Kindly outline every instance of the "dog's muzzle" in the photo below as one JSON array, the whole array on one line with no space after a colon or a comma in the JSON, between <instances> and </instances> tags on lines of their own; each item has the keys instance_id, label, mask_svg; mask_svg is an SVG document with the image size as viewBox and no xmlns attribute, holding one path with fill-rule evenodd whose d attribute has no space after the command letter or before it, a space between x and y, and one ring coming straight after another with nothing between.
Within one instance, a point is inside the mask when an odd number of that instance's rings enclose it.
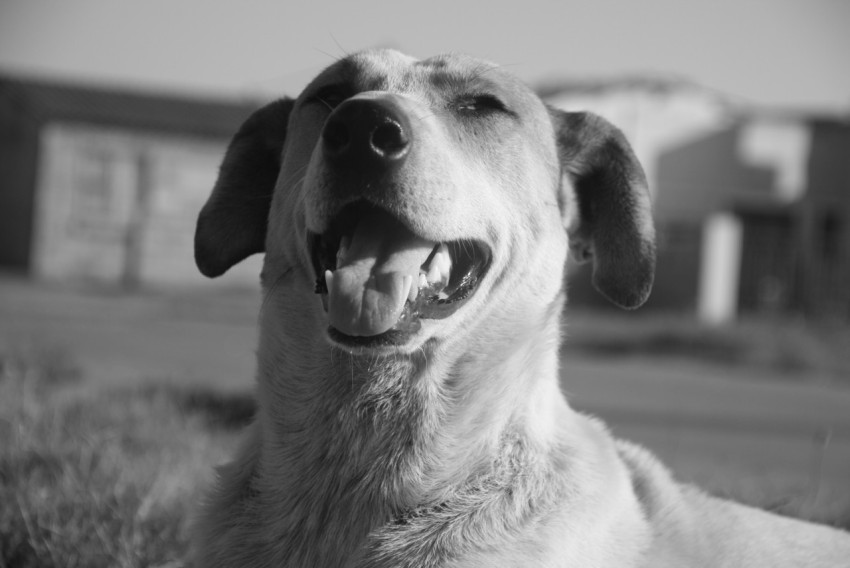
<instances>
[{"instance_id":1,"label":"dog's muzzle","mask_svg":"<svg viewBox=\"0 0 850 568\"><path fill-rule=\"evenodd\" d=\"M322 234L310 233L308 243L317 280L316 292L321 294L328 316L331 334L344 342L366 344L382 343L399 344L420 329L422 319L441 319L453 314L474 292L490 261L489 248L482 243L469 240L438 242L419 236L384 207L399 196L394 193L396 174L413 151L416 140L406 114L392 98L355 97L340 104L327 119L321 135L322 157L332 180L329 197L336 200L340 207Z\"/></svg>"},{"instance_id":2,"label":"dog's muzzle","mask_svg":"<svg viewBox=\"0 0 850 568\"><path fill-rule=\"evenodd\" d=\"M313 266L317 276L316 292L322 295L323 304L328 314L331 333L344 338L372 338L384 343L403 343L409 335L420 329L422 319L443 319L453 314L472 296L490 264L490 249L482 243L470 240L435 242L418 236L388 212L365 201L359 201L344 208L323 235L310 234L309 241Z\"/></svg>"}]
</instances>

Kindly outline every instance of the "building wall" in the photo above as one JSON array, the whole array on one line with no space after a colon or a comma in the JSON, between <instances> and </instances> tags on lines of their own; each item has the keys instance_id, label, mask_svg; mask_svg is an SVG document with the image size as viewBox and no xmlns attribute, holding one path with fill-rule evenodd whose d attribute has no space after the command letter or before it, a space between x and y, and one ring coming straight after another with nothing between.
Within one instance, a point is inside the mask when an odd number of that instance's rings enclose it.
<instances>
[{"instance_id":1,"label":"building wall","mask_svg":"<svg viewBox=\"0 0 850 568\"><path fill-rule=\"evenodd\" d=\"M800 300L806 310L811 313L850 320L850 122L814 121L812 125L811 157L809 161L807 175L809 182L806 207L801 211L801 239L807 253L801 258Z\"/></svg>"},{"instance_id":2,"label":"building wall","mask_svg":"<svg viewBox=\"0 0 850 568\"><path fill-rule=\"evenodd\" d=\"M32 253L34 274L47 279L78 280L127 285L189 285L205 281L194 266L193 239L196 218L214 183L227 141L140 133L68 123L49 125L42 130L34 244ZM219 281L226 285L255 284L258 280L259 262L254 260L234 269Z\"/></svg>"},{"instance_id":3,"label":"building wall","mask_svg":"<svg viewBox=\"0 0 850 568\"><path fill-rule=\"evenodd\" d=\"M742 128L736 126L710 135L663 153L658 159L658 185L655 209L656 219L662 222L701 222L714 212L728 209L739 199L745 198L760 199L770 199L775 182L775 171L769 167L745 163L739 154L738 149Z\"/></svg>"},{"instance_id":4,"label":"building wall","mask_svg":"<svg viewBox=\"0 0 850 568\"><path fill-rule=\"evenodd\" d=\"M27 271L30 264L30 252L33 223L34 202L32 189L36 180L39 124L23 112L0 86L0 268Z\"/></svg>"},{"instance_id":5,"label":"building wall","mask_svg":"<svg viewBox=\"0 0 850 568\"><path fill-rule=\"evenodd\" d=\"M582 92L565 92L548 97L548 103L568 111L587 110L600 114L624 131L645 169L653 197L658 239L658 260L654 290L648 302L648 308L696 311L713 292L705 287L712 281L704 272L704 229L713 217L732 214L740 224L740 271L729 271L739 279L722 287L730 296L727 301L742 313L796 312L814 316L850 318L850 124L836 119L815 119L800 115L759 112L726 104L708 92L690 88L648 89L637 85ZM603 303L590 287L587 267L570 271L570 294L577 303L599 306Z\"/></svg>"},{"instance_id":6,"label":"building wall","mask_svg":"<svg viewBox=\"0 0 850 568\"><path fill-rule=\"evenodd\" d=\"M639 87L624 87L590 93L566 92L547 98L546 102L557 108L569 111L588 111L600 115L623 131L645 171L651 193L655 196L658 188L658 160L662 153L726 127L730 121L728 108L714 95L695 89L649 90Z\"/></svg>"}]
</instances>

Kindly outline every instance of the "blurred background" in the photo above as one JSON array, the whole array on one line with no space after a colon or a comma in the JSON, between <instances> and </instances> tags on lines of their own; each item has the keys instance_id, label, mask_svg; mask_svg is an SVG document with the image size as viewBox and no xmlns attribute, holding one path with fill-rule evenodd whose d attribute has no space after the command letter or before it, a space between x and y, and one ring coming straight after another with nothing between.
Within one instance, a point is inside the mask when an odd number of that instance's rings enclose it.
<instances>
[{"instance_id":1,"label":"blurred background","mask_svg":"<svg viewBox=\"0 0 850 568\"><path fill-rule=\"evenodd\" d=\"M420 57L454 50L497 61L529 83L551 106L599 113L623 130L644 166L653 195L660 250L656 286L648 303L637 312L618 312L592 290L584 267L573 267L562 369L564 390L575 407L604 417L619 436L644 443L660 455L679 477L720 494L789 514L850 527L850 33L850 4L842 0L598 1L342 2L311 3L205 0L139 2L0 0L0 566L178 566L185 549L186 512L215 463L223 462L250 416L261 258L255 256L214 282L200 277L191 258L194 221L214 182L226 142L252 110L275 97L297 94L312 76L344 54L368 47L394 47Z\"/></svg>"}]
</instances>

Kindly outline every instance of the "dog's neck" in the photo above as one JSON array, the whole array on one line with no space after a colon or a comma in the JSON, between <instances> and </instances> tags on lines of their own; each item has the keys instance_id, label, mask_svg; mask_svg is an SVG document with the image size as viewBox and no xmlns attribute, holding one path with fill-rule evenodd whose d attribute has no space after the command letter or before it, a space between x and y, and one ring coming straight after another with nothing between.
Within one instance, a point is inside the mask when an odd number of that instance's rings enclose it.
<instances>
[{"instance_id":1,"label":"dog's neck","mask_svg":"<svg viewBox=\"0 0 850 568\"><path fill-rule=\"evenodd\" d=\"M323 544L337 549L354 548L375 527L440 505L468 488L483 483L510 484L525 460L539 461L542 446L554 443L556 415L566 407L557 387L560 298L532 323L527 313L520 319L528 329L514 329L509 338L494 332L506 326L488 326L486 320L474 329L463 329L464 341L431 342L412 354L391 356L358 356L332 347L325 341L321 318L300 319L305 326L286 325L293 320L276 311L287 306L266 305L268 320L261 325L259 387L262 448L256 483L267 484L259 493L273 494L289 519L281 522L334 540Z\"/></svg>"}]
</instances>

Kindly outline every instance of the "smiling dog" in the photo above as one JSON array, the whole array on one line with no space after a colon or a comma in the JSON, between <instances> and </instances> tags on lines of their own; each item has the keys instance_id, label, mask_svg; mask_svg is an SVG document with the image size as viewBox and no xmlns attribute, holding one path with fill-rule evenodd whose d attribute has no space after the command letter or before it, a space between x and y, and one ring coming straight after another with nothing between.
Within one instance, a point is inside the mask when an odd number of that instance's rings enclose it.
<instances>
[{"instance_id":1,"label":"smiling dog","mask_svg":"<svg viewBox=\"0 0 850 568\"><path fill-rule=\"evenodd\" d=\"M552 110L519 81L490 63L452 54L421 61L384 49L346 57L320 74L296 100L282 99L255 112L235 135L196 228L196 261L203 274L216 277L252 253L265 252L258 360L258 416L235 460L224 468L196 526L195 549L198 567L521 567L850 566L850 538L840 531L784 518L715 498L676 484L665 469L643 449L613 439L599 421L571 410L559 391L559 349L567 254L593 262L593 283L599 291L624 308L638 307L650 293L654 269L654 234L644 173L621 133L598 116Z\"/></svg>"}]
</instances>

